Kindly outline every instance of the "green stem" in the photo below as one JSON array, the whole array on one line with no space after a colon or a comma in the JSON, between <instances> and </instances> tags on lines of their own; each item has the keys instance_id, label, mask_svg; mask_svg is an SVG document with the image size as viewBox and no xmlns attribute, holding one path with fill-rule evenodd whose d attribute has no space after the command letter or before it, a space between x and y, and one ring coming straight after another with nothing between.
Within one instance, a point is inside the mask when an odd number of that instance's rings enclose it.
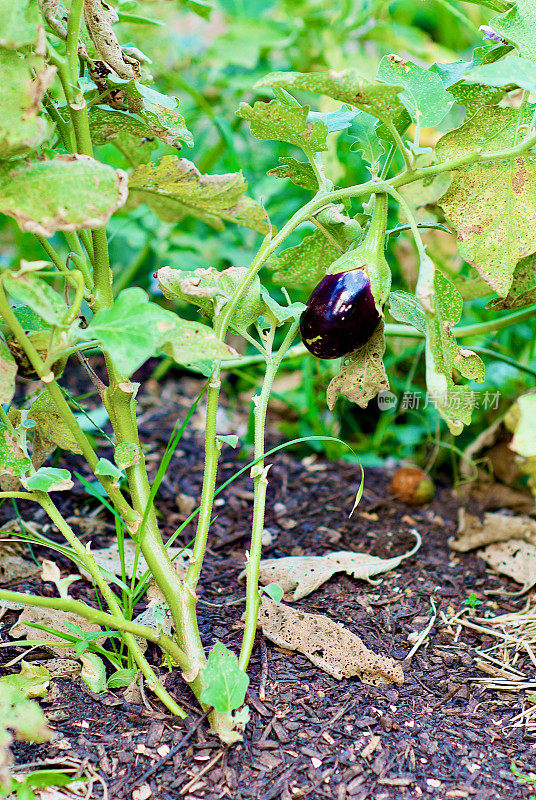
<instances>
[{"instance_id":1,"label":"green stem","mask_svg":"<svg viewBox=\"0 0 536 800\"><path fill-rule=\"evenodd\" d=\"M43 492L35 492L36 499L71 546L76 554L84 564L109 607L114 616L120 620L124 631L123 638L133 658L146 678L152 682L158 690L157 694L167 707L180 717L186 716L184 712L167 693L146 660L134 636L140 635L124 627L135 623L128 623L122 612L118 599L102 576L98 566L90 553L80 542L47 494ZM168 652L171 642L173 655L180 665L186 665L187 657L173 641L165 637L165 648ZM155 637L162 643L161 636L152 632ZM144 638L148 638L145 634L141 634Z\"/></svg>"},{"instance_id":2,"label":"green stem","mask_svg":"<svg viewBox=\"0 0 536 800\"><path fill-rule=\"evenodd\" d=\"M55 249L45 237L39 234L35 234L36 238L37 239L49 258L60 272L64 275L68 270L68 269L59 255Z\"/></svg>"},{"instance_id":3,"label":"green stem","mask_svg":"<svg viewBox=\"0 0 536 800\"><path fill-rule=\"evenodd\" d=\"M67 64L70 76L73 83L77 83L78 79L78 53L79 35L83 5L83 0L72 0L68 20L67 31L66 50Z\"/></svg>"},{"instance_id":4,"label":"green stem","mask_svg":"<svg viewBox=\"0 0 536 800\"><path fill-rule=\"evenodd\" d=\"M272 385L280 365L296 334L298 323L293 323L286 335L274 359L268 360L261 392L254 399L254 458L257 462L252 470L254 478L254 498L251 543L246 565L246 610L243 636L238 666L245 671L250 659L256 635L258 613L260 602L258 585L260 564L262 549L262 534L264 525L266 492L268 483L267 478L268 468L265 468L263 456L265 449L264 439L266 416Z\"/></svg>"},{"instance_id":5,"label":"green stem","mask_svg":"<svg viewBox=\"0 0 536 800\"><path fill-rule=\"evenodd\" d=\"M83 273L86 285L90 292L91 290L92 292L94 284L90 265L80 243L76 232L65 231L64 236L71 251L76 257L75 262L77 266ZM79 233L87 233L82 231Z\"/></svg>"},{"instance_id":6,"label":"green stem","mask_svg":"<svg viewBox=\"0 0 536 800\"><path fill-rule=\"evenodd\" d=\"M394 123L388 121L386 125L394 141L404 160L406 170L405 174L413 172L413 167L409 153Z\"/></svg>"}]
</instances>

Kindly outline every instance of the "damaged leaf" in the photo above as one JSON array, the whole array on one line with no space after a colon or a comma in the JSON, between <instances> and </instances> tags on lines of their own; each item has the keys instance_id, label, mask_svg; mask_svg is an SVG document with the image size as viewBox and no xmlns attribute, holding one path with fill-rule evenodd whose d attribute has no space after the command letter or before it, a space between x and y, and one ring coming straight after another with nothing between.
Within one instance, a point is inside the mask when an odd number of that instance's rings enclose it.
<instances>
[{"instance_id":1,"label":"damaged leaf","mask_svg":"<svg viewBox=\"0 0 536 800\"><path fill-rule=\"evenodd\" d=\"M22 449L17 435L7 424L0 420L0 476L18 477L28 472L32 466L30 459Z\"/></svg>"},{"instance_id":2,"label":"damaged leaf","mask_svg":"<svg viewBox=\"0 0 536 800\"><path fill-rule=\"evenodd\" d=\"M115 71L118 76L126 79L139 77L141 73L140 65L138 61L124 53L111 26L119 19L116 10L103 0L84 0L84 14L86 26L93 43L98 53L104 62Z\"/></svg>"},{"instance_id":3,"label":"damaged leaf","mask_svg":"<svg viewBox=\"0 0 536 800\"><path fill-rule=\"evenodd\" d=\"M520 515L515 516L499 513L486 513L482 521L478 517L466 512L464 508L459 509L459 523L456 537L449 540L450 547L457 552L465 552L491 544L517 539L523 540L536 546L536 522L528 516Z\"/></svg>"},{"instance_id":4,"label":"damaged leaf","mask_svg":"<svg viewBox=\"0 0 536 800\"><path fill-rule=\"evenodd\" d=\"M409 552L393 558L385 559L363 553L356 553L349 551L330 552L322 556L293 556L274 559L265 559L260 562L259 580L262 585L277 584L286 594L292 591L291 600L298 600L310 594L335 574L340 572L371 583L372 576L394 569L403 561L414 555L421 546L421 537L416 531L412 531L418 540L415 545ZM240 578L244 577L246 571L242 571Z\"/></svg>"},{"instance_id":5,"label":"damaged leaf","mask_svg":"<svg viewBox=\"0 0 536 800\"><path fill-rule=\"evenodd\" d=\"M73 635L69 625L74 626L84 632L100 633L101 628L97 625L86 620L71 612L65 612L54 609L31 607L26 607L23 611L17 622L10 630L10 637L17 639L24 639L29 642L46 642L45 648L58 657L63 658L74 652L75 642L69 641ZM96 640L99 644L103 644L106 638L104 634ZM59 633L67 635L68 640L50 631L56 629ZM42 626L52 630L39 629L36 625Z\"/></svg>"},{"instance_id":6,"label":"damaged leaf","mask_svg":"<svg viewBox=\"0 0 536 800\"><path fill-rule=\"evenodd\" d=\"M127 176L124 171L115 169L88 156L78 155L62 155L46 160L0 164L0 212L14 218L23 231L50 237L57 231L70 231L99 228L105 225L112 214L125 203L127 195Z\"/></svg>"},{"instance_id":7,"label":"damaged leaf","mask_svg":"<svg viewBox=\"0 0 536 800\"><path fill-rule=\"evenodd\" d=\"M508 293L505 298L496 298L492 300L487 304L487 308L495 311L521 308L536 302L536 254L531 254L518 262L514 270L512 283Z\"/></svg>"},{"instance_id":8,"label":"damaged leaf","mask_svg":"<svg viewBox=\"0 0 536 800\"><path fill-rule=\"evenodd\" d=\"M17 364L10 349L4 339L0 335L0 404L10 404L13 398L15 389L15 382L17 371Z\"/></svg>"},{"instance_id":9,"label":"damaged leaf","mask_svg":"<svg viewBox=\"0 0 536 800\"><path fill-rule=\"evenodd\" d=\"M403 685L404 677L401 665L390 658L375 654L366 647L360 638L339 623L334 622L324 615L311 614L296 610L282 603L276 604L264 593L261 598L258 624L265 636L277 645L284 648L302 653L315 665L338 680L355 676L359 677L363 683L375 685L391 684Z\"/></svg>"},{"instance_id":10,"label":"damaged leaf","mask_svg":"<svg viewBox=\"0 0 536 800\"><path fill-rule=\"evenodd\" d=\"M290 180L296 185L307 190L315 192L318 190L318 182L313 169L309 162L301 162L291 157L279 157L280 166L274 167L267 172L268 175L283 179L286 178Z\"/></svg>"},{"instance_id":11,"label":"damaged leaf","mask_svg":"<svg viewBox=\"0 0 536 800\"><path fill-rule=\"evenodd\" d=\"M271 257L267 263L268 268L273 271L273 282L277 285L282 285L289 288L313 287L324 277L330 265L341 255L342 245L340 250L320 231L316 231L304 237L300 244L283 250L280 255Z\"/></svg>"},{"instance_id":12,"label":"damaged leaf","mask_svg":"<svg viewBox=\"0 0 536 800\"><path fill-rule=\"evenodd\" d=\"M522 584L522 588L519 594L525 593L536 584L536 546L520 540L509 541L492 544L477 554L494 570L511 578L518 583Z\"/></svg>"},{"instance_id":13,"label":"damaged leaf","mask_svg":"<svg viewBox=\"0 0 536 800\"><path fill-rule=\"evenodd\" d=\"M438 202L457 233L459 254L477 269L482 278L503 298L508 295L518 261L536 251L536 157L528 154L516 158L469 165L453 171L450 187ZM528 106L520 119L519 109L513 108L487 107L479 111L461 127L445 135L437 145L436 152L440 161L456 158L480 148L483 153L494 152L512 147L515 143L519 124L529 123L534 111L534 106Z\"/></svg>"},{"instance_id":14,"label":"damaged leaf","mask_svg":"<svg viewBox=\"0 0 536 800\"><path fill-rule=\"evenodd\" d=\"M159 162L140 165L130 177L129 188L134 205L144 202L163 220L169 222L176 222L187 216L194 216L217 230L224 230L224 221L233 222L264 234L270 230L262 207L251 198L245 195L247 184L241 172L218 175L202 175L192 162L169 155L162 158Z\"/></svg>"},{"instance_id":15,"label":"damaged leaf","mask_svg":"<svg viewBox=\"0 0 536 800\"><path fill-rule=\"evenodd\" d=\"M46 452L50 454L57 447L63 450L79 454L83 452L67 425L50 393L45 389L33 402L28 413L28 419L35 421L33 452Z\"/></svg>"},{"instance_id":16,"label":"damaged leaf","mask_svg":"<svg viewBox=\"0 0 536 800\"><path fill-rule=\"evenodd\" d=\"M245 102L241 103L236 115L250 122L251 134L260 140L275 140L285 142L294 145L311 154L328 149L326 140L328 129L324 122L316 122L308 121L309 108L305 106L295 107L283 104L277 100L273 100L268 103L259 100L252 106Z\"/></svg>"},{"instance_id":17,"label":"damaged leaf","mask_svg":"<svg viewBox=\"0 0 536 800\"><path fill-rule=\"evenodd\" d=\"M349 401L355 403L362 408L366 408L370 400L375 397L378 393L389 389L389 383L383 362L383 356L385 349L384 327L382 321L367 344L343 358L341 370L337 376L331 380L327 390L327 405L332 410L339 395L346 397Z\"/></svg>"},{"instance_id":18,"label":"damaged leaf","mask_svg":"<svg viewBox=\"0 0 536 800\"><path fill-rule=\"evenodd\" d=\"M105 575L122 575L122 566L117 541L106 548L91 550L91 554L98 565L105 571ZM134 565L136 561L136 578L141 578L148 569L147 564L143 556L132 539L125 539L123 544L125 572L127 578L133 578ZM183 548L177 548L169 546L167 551L175 566L176 571L180 574L185 574L189 563L187 554ZM80 567L82 574L86 575L84 568Z\"/></svg>"},{"instance_id":19,"label":"damaged leaf","mask_svg":"<svg viewBox=\"0 0 536 800\"><path fill-rule=\"evenodd\" d=\"M2 90L0 97L0 158L5 159L17 158L27 154L41 144L49 134L50 128L46 118L39 115L41 99L54 77L55 68L46 67L43 60L35 56L22 57L18 52L7 50L0 50L0 83ZM0 39L4 33L3 27L0 31Z\"/></svg>"}]
</instances>

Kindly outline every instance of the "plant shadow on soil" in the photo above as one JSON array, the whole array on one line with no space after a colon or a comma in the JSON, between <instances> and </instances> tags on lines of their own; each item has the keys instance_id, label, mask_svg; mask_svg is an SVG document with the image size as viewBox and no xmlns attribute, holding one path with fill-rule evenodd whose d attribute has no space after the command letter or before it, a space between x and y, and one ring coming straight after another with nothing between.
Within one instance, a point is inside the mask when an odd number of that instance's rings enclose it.
<instances>
[{"instance_id":1,"label":"plant shadow on soil","mask_svg":"<svg viewBox=\"0 0 536 800\"><path fill-rule=\"evenodd\" d=\"M534 768L536 730L509 722L523 709L523 695L487 691L470 679L481 675L474 664L474 648L491 644L486 638L464 630L456 643L438 619L427 642L405 666L404 686L366 686L356 679L337 681L299 655L283 651L258 637L250 669L251 682L247 698L251 714L243 742L227 750L198 723L200 713L177 671L165 674L165 685L192 714L183 722L169 715L148 690L141 706L124 701L122 689L97 696L78 680L56 679L50 700L41 702L60 740L46 745L13 744L16 764L73 760L97 770L105 781L109 798L215 799L328 798L335 800L395 800L418 797L522 800L531 794L531 785L520 783L510 769L513 760L525 775ZM458 609L472 592L485 602L478 610L511 611L522 608L527 600L485 596L488 589L516 590L517 585L490 575L482 561L469 553L454 558L446 542L456 529L457 505L448 488L439 491L431 504L416 510L388 498L389 472L367 469L364 498L351 520L348 516L361 477L358 467L315 459L300 460L282 451L271 458L266 525L274 538L264 557L311 554L347 549L389 558L413 547L412 526L421 533L423 544L418 554L383 576L377 587L339 574L293 607L326 614L358 634L370 649L403 661L409 651L408 634L427 625L432 597L439 610ZM247 472L226 490L217 508L201 589L199 610L202 635L207 648L219 640L237 653L241 634L243 586L236 582L247 550L253 491ZM141 441L149 444L148 461L154 472L177 417L183 418L200 382L182 377L140 397ZM184 518L175 503L178 492L198 499L202 478L202 435L195 427L184 435L159 492L158 503L165 534L170 535ZM79 488L55 497L65 515L79 521L77 530L94 549L111 543L112 527L103 510L88 526L88 513L98 505ZM219 481L230 478L244 464L228 446L222 453ZM53 590L34 577L9 587L42 594ZM72 596L95 604L90 585L79 582L72 585ZM22 515L40 525L47 524L39 509L21 506ZM1 629L3 642L17 615L7 612ZM21 651L7 647L2 653L5 664ZM103 797L103 787L95 782L92 797ZM195 531L190 524L182 541L187 544ZM161 662L155 650L148 651L155 666ZM146 778L145 773L158 763L160 768ZM263 682L264 700L259 699L259 682ZM173 752L188 732L189 740ZM5 504L3 519L13 512ZM57 562L68 570L67 560Z\"/></svg>"}]
</instances>

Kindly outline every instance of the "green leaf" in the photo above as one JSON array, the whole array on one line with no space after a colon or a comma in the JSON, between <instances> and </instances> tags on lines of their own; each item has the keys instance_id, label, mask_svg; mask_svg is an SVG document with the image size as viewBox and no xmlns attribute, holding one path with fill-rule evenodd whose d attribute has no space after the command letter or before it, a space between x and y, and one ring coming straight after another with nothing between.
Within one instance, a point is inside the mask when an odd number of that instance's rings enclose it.
<instances>
[{"instance_id":1,"label":"green leaf","mask_svg":"<svg viewBox=\"0 0 536 800\"><path fill-rule=\"evenodd\" d=\"M18 691L27 699L46 696L50 684L51 676L49 670L38 664L31 664L22 660L19 674L16 673L0 678L0 687L8 686Z\"/></svg>"},{"instance_id":2,"label":"green leaf","mask_svg":"<svg viewBox=\"0 0 536 800\"><path fill-rule=\"evenodd\" d=\"M372 117L362 112L354 118L349 134L357 140L351 146L351 151L356 151L361 152L364 160L371 165L373 173L376 173L380 158L385 154L385 150L377 134L376 122Z\"/></svg>"},{"instance_id":3,"label":"green leaf","mask_svg":"<svg viewBox=\"0 0 536 800\"><path fill-rule=\"evenodd\" d=\"M508 160L474 164L454 171L449 189L438 201L451 225L457 230L459 254L477 269L482 278L503 298L508 294L517 262L536 250L536 159L532 154ZM529 121L534 111L532 106L527 108L521 121L518 109L493 107L482 109L461 127L445 135L437 145L436 152L440 162L461 156L480 148L484 153L499 151L514 145L519 122Z\"/></svg>"},{"instance_id":4,"label":"green leaf","mask_svg":"<svg viewBox=\"0 0 536 800\"><path fill-rule=\"evenodd\" d=\"M5 159L16 158L27 154L42 143L49 134L50 127L46 119L38 114L42 97L54 76L54 68L45 69L42 59L32 56L23 57L15 51L0 51L0 84L2 88L0 95L0 158ZM0 26L0 39L5 32ZM33 78L33 71L38 73L37 77Z\"/></svg>"},{"instance_id":5,"label":"green leaf","mask_svg":"<svg viewBox=\"0 0 536 800\"><path fill-rule=\"evenodd\" d=\"M203 221L217 230L224 230L223 221L230 221L265 234L269 229L265 214L261 206L245 195L247 184L241 172L218 175L202 175L190 161L172 156L164 156L157 164L151 163L139 166L131 176L129 185L132 203L137 204L144 202L163 220L169 222L177 222L186 216L192 216Z\"/></svg>"},{"instance_id":6,"label":"green leaf","mask_svg":"<svg viewBox=\"0 0 536 800\"><path fill-rule=\"evenodd\" d=\"M536 92L536 64L532 61L510 53L504 60L478 66L467 72L465 76L465 81L496 87L514 84L532 93Z\"/></svg>"},{"instance_id":7,"label":"green leaf","mask_svg":"<svg viewBox=\"0 0 536 800\"><path fill-rule=\"evenodd\" d=\"M37 43L41 20L37 3L33 0L0 0L0 47L15 50Z\"/></svg>"},{"instance_id":8,"label":"green leaf","mask_svg":"<svg viewBox=\"0 0 536 800\"><path fill-rule=\"evenodd\" d=\"M66 786L73 782L75 769L73 767L70 774L68 771L52 770L35 770L26 775L24 783L30 786L40 788Z\"/></svg>"},{"instance_id":9,"label":"green leaf","mask_svg":"<svg viewBox=\"0 0 536 800\"><path fill-rule=\"evenodd\" d=\"M121 668L111 674L107 681L107 689L115 689L129 686L136 677L137 673L137 668Z\"/></svg>"},{"instance_id":10,"label":"green leaf","mask_svg":"<svg viewBox=\"0 0 536 800\"><path fill-rule=\"evenodd\" d=\"M463 377L479 382L483 382L485 369L483 362L473 351L460 348L452 335L451 331L461 318L463 306L462 298L454 285L435 269L433 281L433 297L431 301L432 311L426 311L426 379L429 398L447 424L452 434L457 435L470 423L474 400L474 394L468 386L456 385L452 377L453 370L457 370Z\"/></svg>"},{"instance_id":11,"label":"green leaf","mask_svg":"<svg viewBox=\"0 0 536 800\"><path fill-rule=\"evenodd\" d=\"M94 472L95 475L100 476L110 477L117 481L121 478L123 474L121 470L117 467L109 460L105 458L99 458L96 466Z\"/></svg>"},{"instance_id":12,"label":"green leaf","mask_svg":"<svg viewBox=\"0 0 536 800\"><path fill-rule=\"evenodd\" d=\"M355 403L362 408L366 408L370 400L375 397L378 393L389 389L389 383L383 362L383 356L385 351L384 326L381 322L368 343L359 349L350 353L342 359L341 370L337 376L331 380L327 390L327 405L332 410L339 395L346 397L349 401Z\"/></svg>"},{"instance_id":13,"label":"green leaf","mask_svg":"<svg viewBox=\"0 0 536 800\"><path fill-rule=\"evenodd\" d=\"M477 83L473 84L457 83L449 88L449 92L453 95L457 103L465 107L467 119L471 117L484 106L492 106L497 104L504 96L504 89L499 89L481 84Z\"/></svg>"},{"instance_id":14,"label":"green leaf","mask_svg":"<svg viewBox=\"0 0 536 800\"><path fill-rule=\"evenodd\" d=\"M0 165L0 212L15 218L21 230L49 237L59 230L69 231L102 227L116 210L124 204L127 194L127 175L121 170L116 170L111 167L85 155L63 155L49 160Z\"/></svg>"},{"instance_id":15,"label":"green leaf","mask_svg":"<svg viewBox=\"0 0 536 800\"><path fill-rule=\"evenodd\" d=\"M2 282L5 289L11 297L30 308L42 319L51 325L60 325L68 310L64 300L44 279L40 278L34 273L27 273L17 276L12 272L5 271L2 275Z\"/></svg>"},{"instance_id":16,"label":"green leaf","mask_svg":"<svg viewBox=\"0 0 536 800\"><path fill-rule=\"evenodd\" d=\"M351 69L338 72L332 70L321 73L275 72L269 74L256 83L254 89L266 86L307 91L327 96L360 109L381 120L390 122L405 110L397 96L401 88L374 82L370 82L360 76L356 70Z\"/></svg>"},{"instance_id":17,"label":"green leaf","mask_svg":"<svg viewBox=\"0 0 536 800\"><path fill-rule=\"evenodd\" d=\"M338 110L327 112L321 112L309 111L307 118L307 122L320 122L326 125L328 133L344 130L350 127L354 119L359 112L351 108L347 105L342 105ZM278 91L285 91L282 88Z\"/></svg>"},{"instance_id":18,"label":"green leaf","mask_svg":"<svg viewBox=\"0 0 536 800\"><path fill-rule=\"evenodd\" d=\"M44 390L33 402L28 413L28 419L35 421L36 425L34 436L34 444L33 448L34 456L37 449L45 450L49 444L53 448L48 447L50 454L55 447L78 454L82 452L79 445L70 430L48 390Z\"/></svg>"},{"instance_id":19,"label":"green leaf","mask_svg":"<svg viewBox=\"0 0 536 800\"><path fill-rule=\"evenodd\" d=\"M19 739L36 743L49 741L52 737L52 732L47 726L44 714L38 704L34 701L25 699L21 692L5 684L0 684L0 717L2 721L0 728L4 730L8 728L14 731ZM1 750L4 743L2 742Z\"/></svg>"},{"instance_id":20,"label":"green leaf","mask_svg":"<svg viewBox=\"0 0 536 800\"><path fill-rule=\"evenodd\" d=\"M239 441L239 437L236 434L228 435L217 434L216 438L220 442L229 446L233 448L237 447Z\"/></svg>"},{"instance_id":21,"label":"green leaf","mask_svg":"<svg viewBox=\"0 0 536 800\"><path fill-rule=\"evenodd\" d=\"M492 300L487 304L487 308L495 311L521 308L536 302L536 254L532 254L519 261L514 270L513 279L510 289L506 297L502 299L497 298Z\"/></svg>"},{"instance_id":22,"label":"green leaf","mask_svg":"<svg viewBox=\"0 0 536 800\"><path fill-rule=\"evenodd\" d=\"M21 448L17 435L2 421L0 421L0 476L18 477L28 472L32 467L31 461Z\"/></svg>"},{"instance_id":23,"label":"green leaf","mask_svg":"<svg viewBox=\"0 0 536 800\"><path fill-rule=\"evenodd\" d=\"M23 481L26 488L31 491L41 491L45 492L70 490L73 486L70 471L63 469L48 467L40 467L38 470Z\"/></svg>"},{"instance_id":24,"label":"green leaf","mask_svg":"<svg viewBox=\"0 0 536 800\"><path fill-rule=\"evenodd\" d=\"M129 99L129 109L132 113L136 113L150 129L153 135L157 137L165 143L180 149L183 140L189 147L193 147L193 136L186 126L184 119L178 110L179 106L179 101L177 97L164 95L150 87L132 79L128 81L108 76L108 84L112 87L125 93Z\"/></svg>"},{"instance_id":25,"label":"green leaf","mask_svg":"<svg viewBox=\"0 0 536 800\"><path fill-rule=\"evenodd\" d=\"M174 314L149 301L147 293L139 287L132 287L122 291L111 308L102 310L96 313L87 328L78 331L80 338L88 340L97 339L105 351L109 353L118 370L125 376L129 376L135 371L150 357L156 354L161 346L175 329L175 318Z\"/></svg>"},{"instance_id":26,"label":"green leaf","mask_svg":"<svg viewBox=\"0 0 536 800\"><path fill-rule=\"evenodd\" d=\"M273 582L264 586L261 591L265 592L277 605L283 598L284 594L283 590L277 583Z\"/></svg>"},{"instance_id":27,"label":"green leaf","mask_svg":"<svg viewBox=\"0 0 536 800\"><path fill-rule=\"evenodd\" d=\"M519 0L506 12L490 19L490 27L504 39L518 49L520 56L536 62L536 9L533 0Z\"/></svg>"},{"instance_id":28,"label":"green leaf","mask_svg":"<svg viewBox=\"0 0 536 800\"><path fill-rule=\"evenodd\" d=\"M4 339L0 336L0 404L10 404L13 398L15 389L15 382L17 371L17 364L9 348Z\"/></svg>"},{"instance_id":29,"label":"green leaf","mask_svg":"<svg viewBox=\"0 0 536 800\"><path fill-rule=\"evenodd\" d=\"M422 127L431 127L439 124L448 112L453 102L453 97L444 87L441 78L434 72L422 68L395 55L388 55L382 59L378 68L376 79L393 86L403 86L405 90L399 97L415 123Z\"/></svg>"},{"instance_id":30,"label":"green leaf","mask_svg":"<svg viewBox=\"0 0 536 800\"><path fill-rule=\"evenodd\" d=\"M176 315L173 329L166 335L166 339L162 347L163 352L172 358L177 363L188 366L193 365L205 360L212 363L215 359L226 360L238 358L238 353L229 346L218 339L211 328L201 323L184 320Z\"/></svg>"},{"instance_id":31,"label":"green leaf","mask_svg":"<svg viewBox=\"0 0 536 800\"><path fill-rule=\"evenodd\" d=\"M248 676L238 667L238 658L219 641L210 652L206 668L200 673L204 687L200 697L201 701L210 705L218 712L227 713L239 708L243 704L249 681Z\"/></svg>"},{"instance_id":32,"label":"green leaf","mask_svg":"<svg viewBox=\"0 0 536 800\"><path fill-rule=\"evenodd\" d=\"M298 321L306 307L303 303L295 302L289 305L285 306L280 305L269 293L265 287L261 285L261 297L265 307L263 315L269 324L281 325L290 321Z\"/></svg>"},{"instance_id":33,"label":"green leaf","mask_svg":"<svg viewBox=\"0 0 536 800\"><path fill-rule=\"evenodd\" d=\"M154 133L149 126L132 115L119 111L99 106L93 106L89 112L89 121L92 141L94 146L103 146L111 143L122 153L133 166L137 166L150 160L152 151L158 146L158 140Z\"/></svg>"},{"instance_id":34,"label":"green leaf","mask_svg":"<svg viewBox=\"0 0 536 800\"><path fill-rule=\"evenodd\" d=\"M217 316L242 282L247 272L245 267L231 267L220 272L214 268L198 269L193 272L174 269L170 267L162 267L157 273L159 287L167 299L187 302L199 307L206 316ZM239 329L245 329L258 320L262 313L263 308L260 296L260 281L257 275L250 285L245 295L238 303L230 322Z\"/></svg>"},{"instance_id":35,"label":"green leaf","mask_svg":"<svg viewBox=\"0 0 536 800\"><path fill-rule=\"evenodd\" d=\"M390 293L389 298L389 309L391 314L397 321L412 325L418 330L424 333L426 324L424 310L417 300L415 296L403 291L395 291Z\"/></svg>"},{"instance_id":36,"label":"green leaf","mask_svg":"<svg viewBox=\"0 0 536 800\"><path fill-rule=\"evenodd\" d=\"M114 459L115 463L120 470L125 469L138 463L140 459L140 449L139 445L133 442L122 442L124 443L117 444L114 450Z\"/></svg>"},{"instance_id":37,"label":"green leaf","mask_svg":"<svg viewBox=\"0 0 536 800\"><path fill-rule=\"evenodd\" d=\"M244 102L239 105L236 115L250 122L252 136L264 140L275 140L289 143L296 146L309 153L313 153L326 150L328 129L324 122L314 122L308 121L308 107L292 107L281 103L277 100L273 100L269 103L258 101L252 106Z\"/></svg>"},{"instance_id":38,"label":"green leaf","mask_svg":"<svg viewBox=\"0 0 536 800\"><path fill-rule=\"evenodd\" d=\"M316 231L305 237L300 244L282 251L279 256L270 258L267 263L268 268L274 272L273 281L276 285L282 285L288 288L313 287L324 277L329 267L341 254L340 250L320 231Z\"/></svg>"},{"instance_id":39,"label":"green leaf","mask_svg":"<svg viewBox=\"0 0 536 800\"><path fill-rule=\"evenodd\" d=\"M300 187L315 192L318 190L318 182L312 166L309 162L300 162L291 157L283 157L278 159L282 165L270 169L266 174L280 178L287 178Z\"/></svg>"},{"instance_id":40,"label":"green leaf","mask_svg":"<svg viewBox=\"0 0 536 800\"><path fill-rule=\"evenodd\" d=\"M92 691L98 693L107 691L106 668L102 658L95 654L86 652L79 656L83 666L80 675L81 678Z\"/></svg>"}]
</instances>

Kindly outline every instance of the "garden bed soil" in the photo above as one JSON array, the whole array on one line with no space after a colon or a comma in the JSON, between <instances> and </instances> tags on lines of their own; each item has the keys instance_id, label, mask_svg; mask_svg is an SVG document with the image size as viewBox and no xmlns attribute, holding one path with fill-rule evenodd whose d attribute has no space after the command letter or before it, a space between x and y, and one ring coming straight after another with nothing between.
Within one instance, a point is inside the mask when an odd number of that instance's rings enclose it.
<instances>
[{"instance_id":1,"label":"garden bed soil","mask_svg":"<svg viewBox=\"0 0 536 800\"><path fill-rule=\"evenodd\" d=\"M279 649L259 634L250 667L251 684L246 697L252 715L242 743L226 749L210 733L178 671L165 674L165 686L192 713L184 722L170 716L146 688L144 705L125 701L122 689L97 696L78 680L57 679L43 707L59 739L44 745L14 744L16 765L74 763L100 774L105 784L94 782L92 797L176 800L228 798L366 800L405 800L409 798L528 799L532 785L520 782L510 769L513 761L525 775L535 768L536 730L512 721L526 705L523 693L490 692L471 679L484 676L475 665L474 649L491 643L465 630L455 639L438 616L428 640L404 666L404 685L371 686L354 679L338 681L318 669L300 655ZM356 513L348 518L361 476L356 466L315 457L300 459L283 451L271 457L266 525L274 541L263 551L266 558L346 549L386 557L404 553L414 545L413 527L422 535L421 551L373 585L339 575L293 606L341 621L374 651L404 661L411 647L407 636L427 626L433 598L438 611L458 610L473 592L482 602L478 614L518 610L527 599L486 595L492 589L516 590L517 586L490 574L481 560L471 554L454 556L447 543L457 526L457 503L448 487L440 488L430 505L413 509L389 497L390 471L367 469L364 496ZM252 500L252 482L245 472L219 499L199 598L202 636L207 647L219 640L237 653L240 643L244 588L237 581L248 545ZM177 417L183 419L200 383L185 377L168 381L163 390L152 385L140 401L141 434L154 470ZM184 518L175 501L179 493L198 499L203 475L201 417L196 414L163 481L158 501L165 535L170 535ZM73 492L55 495L66 516L78 521L77 531L96 548L110 544L110 520L80 485ZM243 464L235 450L223 448L219 480L230 478ZM41 594L52 590L35 577L9 587ZM94 604L89 584L73 583L72 595ZM39 525L47 524L41 512L21 505L23 516ZM2 620L3 641L16 615L9 611ZM3 652L4 664L21 652L7 647ZM195 530L189 526L182 541L187 545ZM149 650L156 666L161 662L157 652ZM225 418L232 428L232 413Z\"/></svg>"}]
</instances>

